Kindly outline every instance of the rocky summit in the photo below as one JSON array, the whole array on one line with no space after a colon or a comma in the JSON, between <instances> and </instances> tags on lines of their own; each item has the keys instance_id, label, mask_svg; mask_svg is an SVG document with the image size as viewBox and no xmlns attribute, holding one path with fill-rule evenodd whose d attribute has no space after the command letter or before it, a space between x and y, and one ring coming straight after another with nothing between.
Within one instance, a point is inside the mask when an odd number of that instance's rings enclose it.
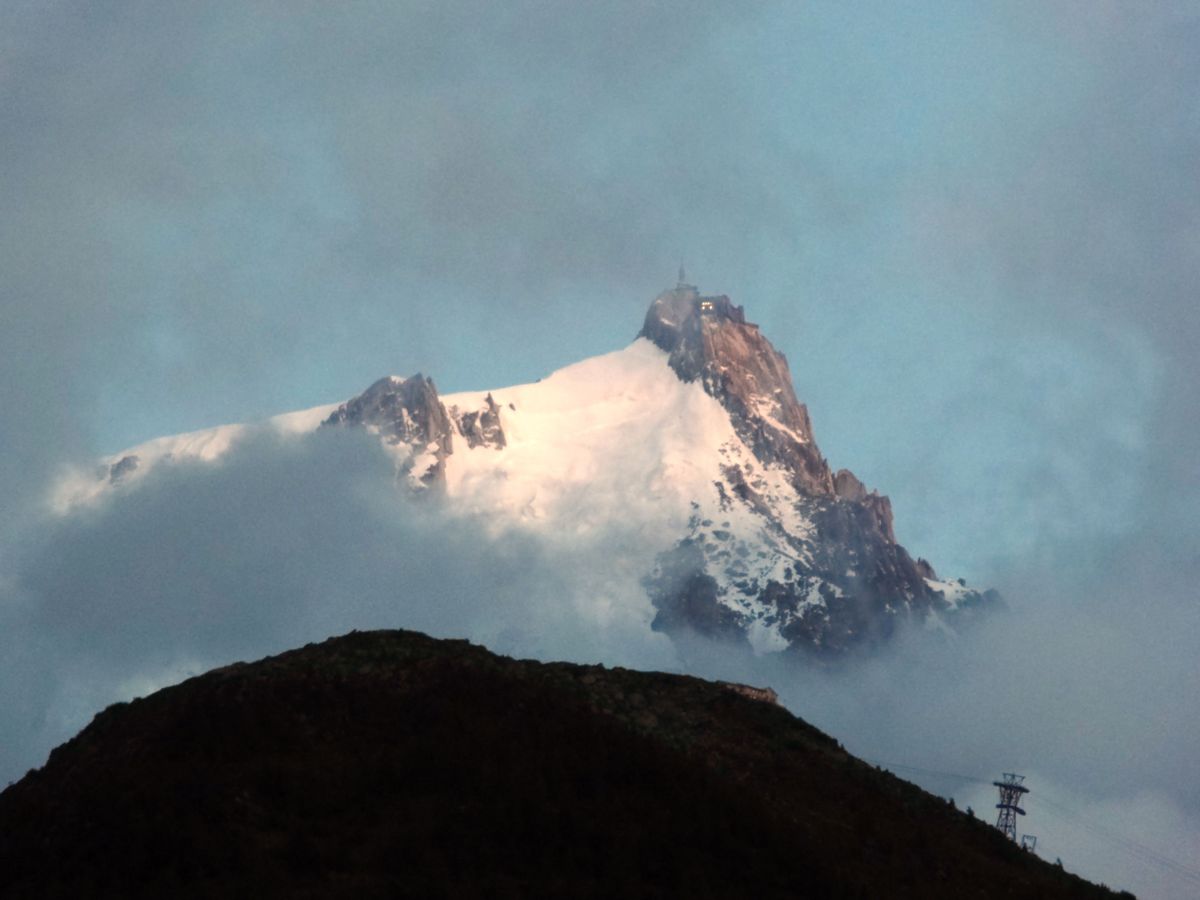
<instances>
[{"instance_id":1,"label":"rocky summit","mask_svg":"<svg viewBox=\"0 0 1200 900\"><path fill-rule=\"evenodd\" d=\"M449 512L484 523L492 533L514 530L532 535L563 559L608 539L607 583L641 599L630 614L669 634L693 634L746 645L757 654L787 652L835 658L886 640L903 624L953 630L996 601L995 593L970 589L960 580L939 578L931 564L910 555L896 539L891 502L846 469L833 469L818 447L808 410L796 395L787 361L727 295L708 296L682 281L653 299L637 337L628 347L566 367L530 384L443 396L428 376L384 377L347 402L276 417L271 421L283 434L300 435L319 429L356 428L375 434L394 460L398 490L440 498ZM56 503L67 513L82 503L116 502L156 466L186 459L214 460L236 444L242 426L223 427L150 442L102 461L94 475L60 487ZM593 582L585 590L609 605L619 602Z\"/></svg>"},{"instance_id":2,"label":"rocky summit","mask_svg":"<svg viewBox=\"0 0 1200 900\"><path fill-rule=\"evenodd\" d=\"M753 621L741 599L763 612L787 644L837 651L890 635L899 621L935 616L952 617L996 596L967 590L962 584L940 584L930 563L913 559L895 539L891 503L887 497L868 490L849 469L833 473L816 443L807 408L797 399L787 361L726 295L703 297L696 287L682 283L655 298L640 334L669 354L668 363L681 380L697 382L726 409L734 428L761 471L784 471L794 493L771 493L766 481L755 477L753 463L732 460L722 468L723 482L717 485L722 512L738 504L763 522L763 530L788 549L792 564L765 577L754 572L748 557L755 549L724 529L712 527L712 519L693 517L688 534L661 558L659 568L648 582L659 612L655 623L664 629L694 628L712 635L737 636Z\"/></svg>"}]
</instances>

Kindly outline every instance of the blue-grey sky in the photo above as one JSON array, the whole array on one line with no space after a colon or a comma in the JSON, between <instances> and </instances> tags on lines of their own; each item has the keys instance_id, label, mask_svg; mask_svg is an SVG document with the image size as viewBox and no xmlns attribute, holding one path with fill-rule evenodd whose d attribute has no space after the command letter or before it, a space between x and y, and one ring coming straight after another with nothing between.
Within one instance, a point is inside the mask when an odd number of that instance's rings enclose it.
<instances>
[{"instance_id":1,"label":"blue-grey sky","mask_svg":"<svg viewBox=\"0 0 1200 900\"><path fill-rule=\"evenodd\" d=\"M0 12L0 431L0 587L43 535L30 505L56 467L170 433L344 399L385 373L429 373L444 392L530 381L579 358L624 346L682 258L702 289L730 294L787 356L825 455L893 497L899 539L948 574L999 587L1039 630L1038 652L1071 649L1021 683L1026 693L1088 682L1060 704L1101 716L1100 683L1121 700L1104 721L1150 791L1165 790L1168 772L1194 838L1200 817L1200 776L1191 760L1200 708L1181 698L1180 719L1146 745L1126 723L1145 695L1194 693L1200 649L1197 578L1200 340L1200 9L1186 2L1067 0L1028 2L565 2L159 3L8 2ZM1095 792L1124 770L1112 762L1054 776ZM57 586L87 583L95 548Z\"/></svg>"}]
</instances>

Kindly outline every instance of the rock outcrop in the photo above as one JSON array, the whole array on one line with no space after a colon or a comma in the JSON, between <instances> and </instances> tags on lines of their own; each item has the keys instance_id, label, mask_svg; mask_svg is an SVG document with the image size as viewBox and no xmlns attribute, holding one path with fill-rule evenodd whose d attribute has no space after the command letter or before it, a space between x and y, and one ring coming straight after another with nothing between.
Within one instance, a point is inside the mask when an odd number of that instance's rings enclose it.
<instances>
[{"instance_id":1,"label":"rock outcrop","mask_svg":"<svg viewBox=\"0 0 1200 900\"><path fill-rule=\"evenodd\" d=\"M450 413L457 425L458 431L465 439L469 448L484 446L502 450L507 444L501 421L499 408L490 392L485 396L484 407L478 410L462 412L456 407L451 408Z\"/></svg>"},{"instance_id":2,"label":"rock outcrop","mask_svg":"<svg viewBox=\"0 0 1200 900\"><path fill-rule=\"evenodd\" d=\"M108 479L110 484L116 484L138 469L139 463L139 456L131 454L122 457L108 468L107 473Z\"/></svg>"},{"instance_id":3,"label":"rock outcrop","mask_svg":"<svg viewBox=\"0 0 1200 900\"><path fill-rule=\"evenodd\" d=\"M834 655L886 639L904 621L948 616L991 597L965 588L951 600L933 583L933 567L915 561L896 540L890 499L868 488L848 469L832 473L815 440L807 408L797 399L786 360L726 296L702 296L696 288L682 283L654 299L640 334L668 353L670 366L683 381L696 381L727 410L738 436L754 457L722 465L718 516L694 516L688 534L661 557L646 584L657 611L655 627L671 633L690 630L715 639L749 640L759 649L794 648ZM772 473L783 473L791 490L773 484ZM733 527L729 522L740 516L743 526Z\"/></svg>"},{"instance_id":4,"label":"rock outcrop","mask_svg":"<svg viewBox=\"0 0 1200 900\"><path fill-rule=\"evenodd\" d=\"M829 468L814 440L807 408L796 398L787 361L760 333L757 325L746 322L742 306L735 306L727 296L703 297L694 286L684 286L660 294L651 306L639 336L646 337L668 353L671 367L683 381L701 381L706 392L722 403L744 441L764 464L777 463L788 468L797 487L813 494L833 494L834 488Z\"/></svg>"},{"instance_id":5,"label":"rock outcrop","mask_svg":"<svg viewBox=\"0 0 1200 900\"><path fill-rule=\"evenodd\" d=\"M462 411L456 406L447 409L440 399L433 380L418 373L409 378L386 377L377 381L361 394L340 406L322 423L322 427L337 426L365 427L377 433L398 453L401 467L415 486L444 485L446 460L454 451L454 435L459 435L471 450L480 446L503 450L507 443L501 421L499 408L491 394L487 394L481 409Z\"/></svg>"},{"instance_id":6,"label":"rock outcrop","mask_svg":"<svg viewBox=\"0 0 1200 900\"><path fill-rule=\"evenodd\" d=\"M839 499L854 502L863 502L868 495L868 491L861 481L851 472L846 469L840 469L834 477L835 494Z\"/></svg>"},{"instance_id":7,"label":"rock outcrop","mask_svg":"<svg viewBox=\"0 0 1200 900\"><path fill-rule=\"evenodd\" d=\"M378 380L360 395L341 405L323 422L323 426L355 426L368 428L378 433L387 445L401 450L404 467L413 481L427 486L444 481L445 460L453 451L454 424L439 398L433 380L418 373L407 379L388 377Z\"/></svg>"}]
</instances>

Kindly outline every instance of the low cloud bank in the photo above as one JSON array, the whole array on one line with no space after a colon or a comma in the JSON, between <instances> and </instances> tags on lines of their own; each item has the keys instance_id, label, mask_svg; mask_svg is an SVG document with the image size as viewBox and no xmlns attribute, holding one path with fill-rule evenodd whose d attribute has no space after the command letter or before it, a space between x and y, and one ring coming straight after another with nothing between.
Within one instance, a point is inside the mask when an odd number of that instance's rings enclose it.
<instances>
[{"instance_id":1,"label":"low cloud bank","mask_svg":"<svg viewBox=\"0 0 1200 900\"><path fill-rule=\"evenodd\" d=\"M16 575L3 585L0 627L0 780L14 779L107 705L233 660L251 659L357 628L413 628L441 637L464 637L512 655L681 671L775 686L790 709L836 736L853 752L931 788L991 819L995 792L986 782L1006 770L1027 773L1032 790L1022 831L1039 835L1041 855L1090 877L1156 897L1187 897L1195 884L1153 854L1188 862L1200 845L1200 785L1195 766L1200 700L1191 689L1200 640L1182 572L1150 558L1145 546L1114 550L1108 565L1084 578L1081 567L1041 573L1008 596L1009 608L952 641L933 633L910 633L872 658L830 671L699 642L676 643L649 629L653 612L636 575L640 554L648 565L654 551L618 522L606 531L570 538L503 531L454 515L433 496L414 497L395 487L392 463L373 437L358 432L322 431L304 438L253 434L218 464L164 466L99 507L44 525L9 552Z\"/></svg>"},{"instance_id":2,"label":"low cloud bank","mask_svg":"<svg viewBox=\"0 0 1200 900\"><path fill-rule=\"evenodd\" d=\"M1030 789L1019 831L1039 836L1038 854L1051 861L1060 858L1069 870L1147 898L1191 898L1200 887L1200 773L1194 748L1200 743L1200 698L1194 689L1200 641L1191 571L1174 563L1172 543L1145 538L1087 558L1013 582L1005 598L1009 607L951 641L936 633L909 632L877 656L833 672L810 672L775 660L710 659L697 667L704 673L774 684L790 709L840 739L851 752L995 821L997 792L991 783L1005 772L1023 773Z\"/></svg>"},{"instance_id":3,"label":"low cloud bank","mask_svg":"<svg viewBox=\"0 0 1200 900\"><path fill-rule=\"evenodd\" d=\"M7 736L0 751L0 778L12 779L85 723L103 705L230 661L255 658L353 629L409 627L442 637L466 637L504 653L542 658L569 658L662 668L677 666L671 643L647 627L653 611L636 582L612 582L607 561L624 550L620 533L592 535L571 546L545 544L523 534L490 535L487 522L465 522L450 515L433 497L411 498L394 488L392 464L374 439L359 433L321 432L302 440L260 435L235 448L220 464L163 466L111 503L47 525L15 554L17 575L5 585L0 620L0 731Z\"/></svg>"}]
</instances>

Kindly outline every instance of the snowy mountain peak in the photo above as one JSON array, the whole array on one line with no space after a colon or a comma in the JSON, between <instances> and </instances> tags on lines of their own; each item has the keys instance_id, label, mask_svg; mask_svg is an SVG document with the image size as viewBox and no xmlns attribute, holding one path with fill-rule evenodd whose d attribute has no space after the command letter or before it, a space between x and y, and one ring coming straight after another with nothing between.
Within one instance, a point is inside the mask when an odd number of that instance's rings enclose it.
<instances>
[{"instance_id":1,"label":"snowy mountain peak","mask_svg":"<svg viewBox=\"0 0 1200 900\"><path fill-rule=\"evenodd\" d=\"M726 296L705 296L683 283L653 300L638 338L628 348L578 362L530 384L440 397L432 380L424 375L381 378L347 402L279 416L267 424L282 435L300 435L320 428L353 427L376 433L394 460L400 490L435 491L451 513L483 522L492 532L525 531L564 559L578 557L581 547L605 547L602 572L579 574L578 596L566 601L618 609L667 633L692 632L747 644L756 654L800 649L832 656L885 639L903 621L948 628L991 598L952 580L940 580L925 560L914 560L895 539L891 502L843 468L834 475L817 447L807 410L795 395L786 360ZM117 502L157 466L184 460L214 461L249 432L244 426L231 425L152 441L108 458L95 470L63 479L50 499L61 513L93 502Z\"/></svg>"},{"instance_id":2,"label":"snowy mountain peak","mask_svg":"<svg viewBox=\"0 0 1200 900\"><path fill-rule=\"evenodd\" d=\"M647 584L657 611L655 625L665 630L691 629L715 636L748 639L758 652L796 645L836 652L887 637L898 622L913 618L944 625L943 618L992 597L972 591L950 592L923 559L916 563L896 541L890 499L866 488L848 469L832 473L815 440L807 409L796 397L786 359L726 295L705 296L681 279L679 286L660 294L651 305L640 334L668 354L668 364L682 381L697 383L725 409L739 442L724 446L715 512L698 503L686 536L661 556Z\"/></svg>"},{"instance_id":3,"label":"snowy mountain peak","mask_svg":"<svg viewBox=\"0 0 1200 900\"><path fill-rule=\"evenodd\" d=\"M835 488L830 470L814 440L807 408L796 398L787 361L760 332L757 325L746 322L743 307L734 305L727 295L702 296L694 286L682 285L659 295L651 305L640 333L668 353L671 368L685 381L697 381L726 408L740 436L764 465L781 464L790 470L797 488L810 493L832 495Z\"/></svg>"}]
</instances>

